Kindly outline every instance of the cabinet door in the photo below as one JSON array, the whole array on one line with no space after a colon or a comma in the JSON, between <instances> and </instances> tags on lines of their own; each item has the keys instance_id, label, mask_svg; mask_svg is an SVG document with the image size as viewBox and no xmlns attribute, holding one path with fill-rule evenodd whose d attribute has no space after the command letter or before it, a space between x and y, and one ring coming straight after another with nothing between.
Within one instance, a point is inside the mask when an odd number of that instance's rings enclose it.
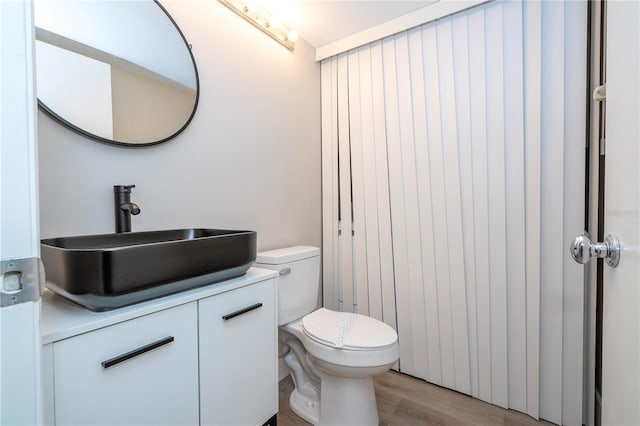
<instances>
[{"instance_id":1,"label":"cabinet door","mask_svg":"<svg viewBox=\"0 0 640 426\"><path fill-rule=\"evenodd\" d=\"M196 301L121 323L54 343L55 419L57 425L196 425L198 420L197 309Z\"/></svg>"},{"instance_id":2,"label":"cabinet door","mask_svg":"<svg viewBox=\"0 0 640 426\"><path fill-rule=\"evenodd\" d=\"M275 303L275 281L273 279L204 299L199 301L199 322L201 425L251 425L262 424L277 412L277 355L276 351L277 331Z\"/></svg>"}]
</instances>

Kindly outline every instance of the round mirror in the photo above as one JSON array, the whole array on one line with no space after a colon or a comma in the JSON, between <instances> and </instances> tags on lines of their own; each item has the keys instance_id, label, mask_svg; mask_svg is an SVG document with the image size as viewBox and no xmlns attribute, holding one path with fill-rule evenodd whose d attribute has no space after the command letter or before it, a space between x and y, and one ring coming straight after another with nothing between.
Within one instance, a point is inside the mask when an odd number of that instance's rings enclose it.
<instances>
[{"instance_id":1,"label":"round mirror","mask_svg":"<svg viewBox=\"0 0 640 426\"><path fill-rule=\"evenodd\" d=\"M199 92L198 74L191 50L182 33L164 8L155 0L130 1L106 0L35 0L37 96L40 108L47 114L68 128L94 140L113 144L139 147L159 144L176 136L188 125L196 110Z\"/></svg>"}]
</instances>

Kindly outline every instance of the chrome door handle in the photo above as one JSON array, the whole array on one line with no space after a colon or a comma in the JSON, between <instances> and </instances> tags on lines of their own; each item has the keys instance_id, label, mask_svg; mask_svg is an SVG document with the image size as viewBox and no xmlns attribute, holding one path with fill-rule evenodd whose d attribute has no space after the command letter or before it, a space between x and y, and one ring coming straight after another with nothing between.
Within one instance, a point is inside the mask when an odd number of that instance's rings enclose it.
<instances>
[{"instance_id":1,"label":"chrome door handle","mask_svg":"<svg viewBox=\"0 0 640 426\"><path fill-rule=\"evenodd\" d=\"M583 264L588 263L592 257L603 258L608 265L612 267L618 266L620 259L620 244L618 238L614 235L608 234L603 242L592 243L587 235L581 235L576 238L570 247L570 251L573 258L576 262Z\"/></svg>"}]
</instances>

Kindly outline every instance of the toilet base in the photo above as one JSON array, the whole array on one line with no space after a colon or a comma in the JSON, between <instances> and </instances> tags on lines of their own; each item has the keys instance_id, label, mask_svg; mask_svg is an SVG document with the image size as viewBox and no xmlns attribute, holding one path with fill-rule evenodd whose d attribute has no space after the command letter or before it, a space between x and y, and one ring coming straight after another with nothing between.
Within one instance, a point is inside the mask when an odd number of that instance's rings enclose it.
<instances>
[{"instance_id":1,"label":"toilet base","mask_svg":"<svg viewBox=\"0 0 640 426\"><path fill-rule=\"evenodd\" d=\"M313 425L326 426L332 425L337 426L369 426L378 425L379 420L372 378L346 378L323 374L321 380L321 402L307 397L299 393L297 389L292 390L289 400L290 408L296 414Z\"/></svg>"},{"instance_id":2,"label":"toilet base","mask_svg":"<svg viewBox=\"0 0 640 426\"><path fill-rule=\"evenodd\" d=\"M322 373L321 382L321 388L320 425L345 425L371 426L379 424L379 419L372 377L359 378L340 377Z\"/></svg>"},{"instance_id":3,"label":"toilet base","mask_svg":"<svg viewBox=\"0 0 640 426\"><path fill-rule=\"evenodd\" d=\"M310 423L317 425L319 424L320 402L309 398L300 394L296 388L292 392L289 399L290 409L297 415Z\"/></svg>"}]
</instances>

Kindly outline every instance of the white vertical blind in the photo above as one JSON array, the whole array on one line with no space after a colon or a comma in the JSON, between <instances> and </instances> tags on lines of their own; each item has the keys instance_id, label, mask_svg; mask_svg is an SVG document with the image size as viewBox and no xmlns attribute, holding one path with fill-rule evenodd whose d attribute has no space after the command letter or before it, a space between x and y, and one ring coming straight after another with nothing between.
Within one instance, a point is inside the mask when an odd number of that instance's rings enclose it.
<instances>
[{"instance_id":1,"label":"white vertical blind","mask_svg":"<svg viewBox=\"0 0 640 426\"><path fill-rule=\"evenodd\" d=\"M523 38L522 19L506 19L504 23L504 33L508 35L504 40L504 58L513 58L509 66L504 66L504 76L505 98L504 123L505 140L506 182L506 199L507 273L506 280L507 284L508 342L508 407L525 412L527 408L526 355L526 264L525 207L525 174L526 163L524 153L524 101ZM507 2L504 7L504 16L522 16L522 2Z\"/></svg>"},{"instance_id":2,"label":"white vertical blind","mask_svg":"<svg viewBox=\"0 0 640 426\"><path fill-rule=\"evenodd\" d=\"M583 270L568 259L568 242L583 229L586 74L586 7L585 3L496 1L396 35L322 62L323 138L324 232L334 234L325 238L325 304L375 316L397 328L401 347L399 370L498 405L564 424L581 424ZM336 207L339 203L341 235L337 236Z\"/></svg>"},{"instance_id":3,"label":"white vertical blind","mask_svg":"<svg viewBox=\"0 0 640 426\"><path fill-rule=\"evenodd\" d=\"M353 229L365 229L364 188L363 151L363 128L361 124L360 81L359 59L358 55L349 55L348 60L348 74L349 124L351 148L351 186L352 194L351 198L353 211ZM359 232L353 235L354 287L354 305L356 311L365 315L369 315L368 278L366 247L366 232Z\"/></svg>"},{"instance_id":4,"label":"white vertical blind","mask_svg":"<svg viewBox=\"0 0 640 426\"><path fill-rule=\"evenodd\" d=\"M338 239L339 259L339 274L341 282L338 293L339 306L345 311L353 311L355 307L354 293L353 262L352 215L352 207L351 202L352 194L351 171L349 107L347 66L348 62L347 55L343 54L338 57L337 62L338 67L337 82L338 147L339 220L340 235L343 237Z\"/></svg>"},{"instance_id":5,"label":"white vertical blind","mask_svg":"<svg viewBox=\"0 0 640 426\"><path fill-rule=\"evenodd\" d=\"M526 313L526 363L527 407L526 412L535 417L539 416L540 349L540 274L541 245L541 145L541 101L542 97L541 74L542 65L541 34L541 2L524 2L523 37L523 48L526 53L523 57L524 89L524 119L525 157L527 161L525 171L525 263L525 286L527 306Z\"/></svg>"},{"instance_id":6,"label":"white vertical blind","mask_svg":"<svg viewBox=\"0 0 640 426\"><path fill-rule=\"evenodd\" d=\"M389 192L387 144L386 146L385 104L383 88L382 55L382 43L373 43L371 47L371 68L372 84L371 89L373 104L373 124L375 152L375 162L376 174L369 184L375 184L377 192L371 203L378 205L378 232L379 258L374 257L374 262L379 260L382 298L382 313L384 322L397 329L395 286L395 279L393 267L393 252L391 222L391 214ZM376 244L374 232L371 236L372 243ZM372 141L368 141L364 147L370 147ZM370 126L371 121L367 121L365 125ZM367 69L363 69L363 73L367 73ZM367 232L368 238L371 233ZM373 228L368 231L376 230Z\"/></svg>"},{"instance_id":7,"label":"white vertical blind","mask_svg":"<svg viewBox=\"0 0 640 426\"><path fill-rule=\"evenodd\" d=\"M584 101L587 86L586 71L589 65L586 58L587 44L585 27L588 20L587 8L580 3L568 2L565 6L565 59L564 94L565 98L563 143L565 147L564 164L564 181L573 180L578 176L579 186L565 185L563 204L564 213L563 218L563 303L562 307L563 317L563 358L562 363L563 383L561 399L562 403L562 424L580 423L581 417L576 414L582 411L582 392L576 390L571 381L583 375L583 332L585 311L584 284L584 268L574 262L567 254L568 243L585 230L585 202L584 197L585 177L585 149L586 131L585 120L587 115ZM583 380L578 381L582 389Z\"/></svg>"},{"instance_id":8,"label":"white vertical blind","mask_svg":"<svg viewBox=\"0 0 640 426\"><path fill-rule=\"evenodd\" d=\"M564 58L565 51L564 28L564 4L552 2L542 8L542 21L545 29L542 33L542 93L554 93L554 102L549 102L544 96L542 100L541 156L542 170L541 191L543 195L541 213L541 239L544 243L545 250L541 257L541 305L546 308L540 322L541 339L546 345L540 353L540 388L550 390L540 393L540 412L543 417L546 411L561 412L562 382L562 361L563 341L562 313L563 277L563 255L567 252L563 245L563 223L561 219L564 214L563 203L564 187L557 183L563 181L564 172L563 168L565 152L563 144L564 126L563 114L565 102L564 79L565 81Z\"/></svg>"},{"instance_id":9,"label":"white vertical blind","mask_svg":"<svg viewBox=\"0 0 640 426\"><path fill-rule=\"evenodd\" d=\"M469 85L471 125L472 169L472 181L465 184L471 187L473 201L473 213L474 235L465 235L466 246L473 242L473 250L476 262L475 267L476 302L478 382L477 393L470 394L485 401L492 401L491 382L491 352L490 293L489 250L485 250L489 235L488 177L487 166L488 150L487 139L487 117L485 100L487 95L485 83L486 79L485 62L486 53L484 37L477 36L485 33L485 24L484 13L472 13L467 18L467 23L469 46L468 54L469 58ZM473 286L473 280L469 276L468 284Z\"/></svg>"},{"instance_id":10,"label":"white vertical blind","mask_svg":"<svg viewBox=\"0 0 640 426\"><path fill-rule=\"evenodd\" d=\"M435 383L442 383L441 361L439 347L435 342L439 342L440 336L438 317L438 305L435 273L435 247L433 243L434 231L431 226L421 226L419 232L421 248L421 263L423 275L423 295L419 300L424 303L423 317L426 324L426 341L423 341L423 349L426 353L426 377ZM432 195L428 182L429 178L429 153L427 149L427 142L429 135L427 129L426 115L427 101L425 96L419 96L414 98L413 107L413 114L415 122L415 151L416 159L415 164L418 189L418 199L419 219L420 223L432 223L433 218ZM410 35L411 78L413 91L417 93L426 93L425 79L422 77L424 60L422 45L422 35L420 31L413 31Z\"/></svg>"},{"instance_id":11,"label":"white vertical blind","mask_svg":"<svg viewBox=\"0 0 640 426\"><path fill-rule=\"evenodd\" d=\"M327 308L336 310L341 308L338 304L340 279L338 274L340 261L339 256L338 241L339 237L338 232L339 223L338 214L338 202L336 189L339 185L338 174L337 125L337 61L329 61L321 65L321 89L323 94L322 98L321 113L323 118L322 123L322 188L323 245L322 249L323 269L323 281L335 284L323 286L323 298L324 304Z\"/></svg>"}]
</instances>

